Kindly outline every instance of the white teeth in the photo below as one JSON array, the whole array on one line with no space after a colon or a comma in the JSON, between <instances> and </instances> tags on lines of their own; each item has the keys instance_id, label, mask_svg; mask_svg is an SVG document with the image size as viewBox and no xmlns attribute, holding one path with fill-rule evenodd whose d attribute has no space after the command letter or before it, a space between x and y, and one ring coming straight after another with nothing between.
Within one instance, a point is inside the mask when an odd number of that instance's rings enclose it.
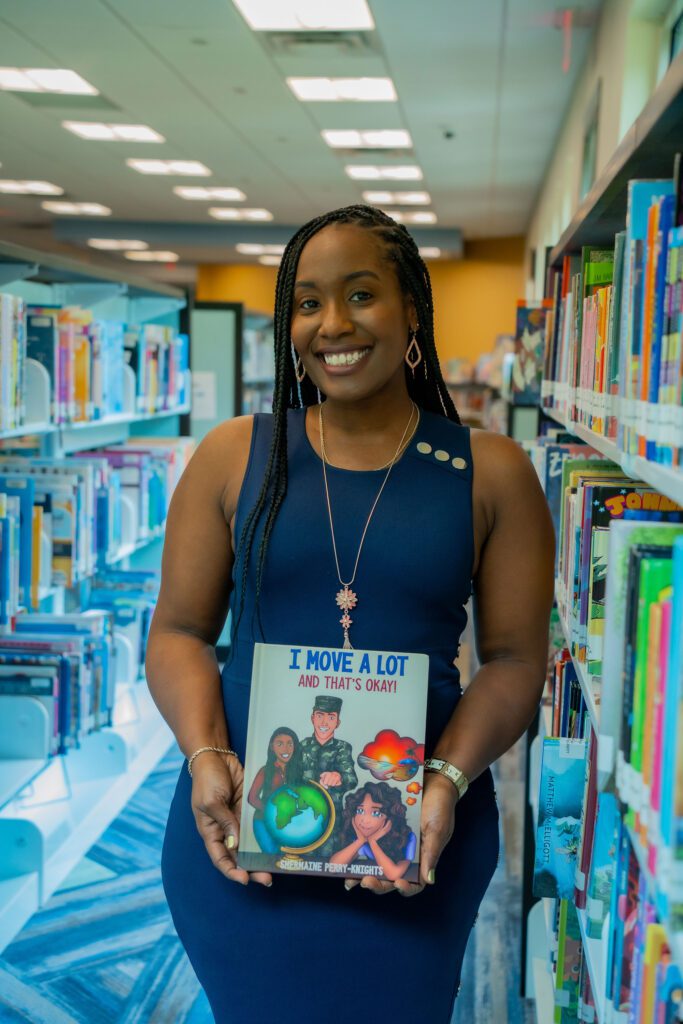
<instances>
[{"instance_id":1,"label":"white teeth","mask_svg":"<svg viewBox=\"0 0 683 1024\"><path fill-rule=\"evenodd\" d=\"M369 349L365 349L344 353L326 353L323 357L326 364L332 366L351 365L356 363L366 355Z\"/></svg>"}]
</instances>

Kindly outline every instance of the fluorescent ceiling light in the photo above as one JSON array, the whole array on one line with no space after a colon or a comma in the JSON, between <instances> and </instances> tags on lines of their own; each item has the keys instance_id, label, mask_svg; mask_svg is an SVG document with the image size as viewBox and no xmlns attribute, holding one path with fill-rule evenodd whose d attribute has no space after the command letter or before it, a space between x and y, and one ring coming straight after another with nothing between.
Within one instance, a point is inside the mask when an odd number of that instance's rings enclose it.
<instances>
[{"instance_id":1,"label":"fluorescent ceiling light","mask_svg":"<svg viewBox=\"0 0 683 1024\"><path fill-rule=\"evenodd\" d=\"M281 262L282 256L264 254L266 255L258 256L258 263L269 266L279 266Z\"/></svg>"},{"instance_id":2,"label":"fluorescent ceiling light","mask_svg":"<svg viewBox=\"0 0 683 1024\"><path fill-rule=\"evenodd\" d=\"M253 255L257 256L264 255L271 255L280 256L284 253L285 245L268 245L256 243L239 243L235 246L236 251L244 255Z\"/></svg>"},{"instance_id":3,"label":"fluorescent ceiling light","mask_svg":"<svg viewBox=\"0 0 683 1024\"><path fill-rule=\"evenodd\" d=\"M11 194L36 195L62 195L65 190L51 183L43 181L32 181L0 180L0 193Z\"/></svg>"},{"instance_id":4,"label":"fluorescent ceiling light","mask_svg":"<svg viewBox=\"0 0 683 1024\"><path fill-rule=\"evenodd\" d=\"M79 203L55 201L46 201L40 204L43 209L56 214L73 215L108 216L112 213L111 209L103 205L95 203Z\"/></svg>"},{"instance_id":5,"label":"fluorescent ceiling light","mask_svg":"<svg viewBox=\"0 0 683 1024\"><path fill-rule=\"evenodd\" d=\"M78 95L99 95L98 90L72 70L61 69L14 68L2 67L0 71L0 90L27 92L38 92Z\"/></svg>"},{"instance_id":6,"label":"fluorescent ceiling light","mask_svg":"<svg viewBox=\"0 0 683 1024\"><path fill-rule=\"evenodd\" d=\"M421 169L417 166L412 165L406 166L351 165L346 165L345 170L348 176L355 180L422 180L423 176Z\"/></svg>"},{"instance_id":7,"label":"fluorescent ceiling light","mask_svg":"<svg viewBox=\"0 0 683 1024\"><path fill-rule=\"evenodd\" d=\"M374 29L374 22L366 0L301 0L232 0L253 31L368 31Z\"/></svg>"},{"instance_id":8,"label":"fluorescent ceiling light","mask_svg":"<svg viewBox=\"0 0 683 1024\"><path fill-rule=\"evenodd\" d=\"M400 129L388 129L386 130L323 130L321 134L328 145L333 148L412 148L412 140L408 131Z\"/></svg>"},{"instance_id":9,"label":"fluorescent ceiling light","mask_svg":"<svg viewBox=\"0 0 683 1024\"><path fill-rule=\"evenodd\" d=\"M351 101L362 102L397 101L397 96L391 78L373 78L369 77L353 78L315 78L311 77L301 78L290 77L285 80L300 101L334 101L338 102Z\"/></svg>"},{"instance_id":10,"label":"fluorescent ceiling light","mask_svg":"<svg viewBox=\"0 0 683 1024\"><path fill-rule=\"evenodd\" d=\"M432 201L428 192L402 192L380 191L365 191L362 198L368 203L375 205L379 204L394 203L401 205L409 205L428 204Z\"/></svg>"},{"instance_id":11,"label":"fluorescent ceiling light","mask_svg":"<svg viewBox=\"0 0 683 1024\"><path fill-rule=\"evenodd\" d=\"M88 240L88 246L103 251L124 251L122 250L139 251L149 249L148 243L140 240L130 240L99 238L92 238Z\"/></svg>"},{"instance_id":12,"label":"fluorescent ceiling light","mask_svg":"<svg viewBox=\"0 0 683 1024\"><path fill-rule=\"evenodd\" d=\"M244 201L247 197L241 190L231 187L215 187L209 188L197 186L177 186L172 190L176 195L186 200Z\"/></svg>"},{"instance_id":13,"label":"fluorescent ceiling light","mask_svg":"<svg viewBox=\"0 0 683 1024\"><path fill-rule=\"evenodd\" d=\"M435 224L437 219L435 213L431 211L402 211L390 209L385 209L384 212L399 223L410 224Z\"/></svg>"},{"instance_id":14,"label":"fluorescent ceiling light","mask_svg":"<svg viewBox=\"0 0 683 1024\"><path fill-rule=\"evenodd\" d=\"M273 219L273 215L270 211L263 209L251 209L223 207L211 207L208 212L211 216L220 220L226 220L237 221L241 220L254 221L269 221Z\"/></svg>"},{"instance_id":15,"label":"fluorescent ceiling light","mask_svg":"<svg viewBox=\"0 0 683 1024\"><path fill-rule=\"evenodd\" d=\"M82 138L90 140L115 141L133 141L138 142L161 143L166 141L163 136L147 126L142 125L109 124L94 122L63 121L61 126Z\"/></svg>"},{"instance_id":16,"label":"fluorescent ceiling light","mask_svg":"<svg viewBox=\"0 0 683 1024\"><path fill-rule=\"evenodd\" d=\"M150 262L161 262L165 263L176 262L179 260L179 255L171 251L158 251L146 250L144 251L126 251L124 255L128 259L133 261Z\"/></svg>"},{"instance_id":17,"label":"fluorescent ceiling light","mask_svg":"<svg viewBox=\"0 0 683 1024\"><path fill-rule=\"evenodd\" d=\"M129 167L143 174L168 175L210 176L212 172L203 164L197 161L146 159L127 159L126 162Z\"/></svg>"},{"instance_id":18,"label":"fluorescent ceiling light","mask_svg":"<svg viewBox=\"0 0 683 1024\"><path fill-rule=\"evenodd\" d=\"M437 247L420 247L419 252L420 256L424 259L435 259L441 257L441 249Z\"/></svg>"}]
</instances>

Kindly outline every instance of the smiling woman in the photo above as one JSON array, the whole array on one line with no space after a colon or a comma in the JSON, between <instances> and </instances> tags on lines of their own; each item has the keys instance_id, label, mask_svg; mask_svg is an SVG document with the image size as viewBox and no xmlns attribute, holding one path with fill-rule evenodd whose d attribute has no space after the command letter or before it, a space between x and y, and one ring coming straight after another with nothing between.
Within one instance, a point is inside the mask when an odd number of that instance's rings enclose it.
<instances>
[{"instance_id":1,"label":"smiling woman","mask_svg":"<svg viewBox=\"0 0 683 1024\"><path fill-rule=\"evenodd\" d=\"M489 765L524 732L537 706L545 674L547 630L553 583L552 528L537 477L526 455L510 439L462 427L443 381L434 344L430 276L409 233L378 209L356 206L333 211L304 225L287 245L278 275L275 314L276 382L272 415L244 416L220 425L203 440L174 494L168 518L161 591L150 632L146 669L151 689L187 757L195 755L192 777L181 771L169 818L162 862L165 889L176 927L220 1024L375 1021L363 987L350 985L362 946L372 958L373 983L381 995L381 1016L395 1024L449 1024L457 991L465 945L498 857L498 816ZM247 872L236 864L254 641L332 648L349 645L351 630L354 645L367 650L421 652L429 656L426 768L420 826L420 879L416 885L402 877L418 846L391 794L376 786L360 790L339 707L319 696L302 745L304 764L348 815L344 844L332 853L344 861L363 859L370 866L359 883ZM473 590L480 669L463 695L454 659ZM298 743L278 728L268 744L274 779L291 780ZM232 614L231 657L219 675L214 648L229 608ZM256 807L267 789L266 767L247 798ZM335 994L322 1005L310 977Z\"/></svg>"}]
</instances>

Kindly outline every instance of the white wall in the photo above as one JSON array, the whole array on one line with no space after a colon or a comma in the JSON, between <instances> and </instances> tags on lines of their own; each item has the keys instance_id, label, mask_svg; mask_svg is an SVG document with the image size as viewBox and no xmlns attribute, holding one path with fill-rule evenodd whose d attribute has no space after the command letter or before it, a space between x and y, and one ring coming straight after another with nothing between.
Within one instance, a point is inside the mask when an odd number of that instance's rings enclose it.
<instances>
[{"instance_id":1,"label":"white wall","mask_svg":"<svg viewBox=\"0 0 683 1024\"><path fill-rule=\"evenodd\" d=\"M530 267L530 250L536 249L536 277L527 279L526 292L528 300L542 298L544 286L544 256L546 246L554 246L569 223L578 206L585 127L599 81L601 89L596 162L596 179L606 166L619 143L643 108L667 67L669 30L674 19L683 8L683 0L605 0L593 42L559 133L551 161L540 189L526 238L526 268Z\"/></svg>"}]
</instances>

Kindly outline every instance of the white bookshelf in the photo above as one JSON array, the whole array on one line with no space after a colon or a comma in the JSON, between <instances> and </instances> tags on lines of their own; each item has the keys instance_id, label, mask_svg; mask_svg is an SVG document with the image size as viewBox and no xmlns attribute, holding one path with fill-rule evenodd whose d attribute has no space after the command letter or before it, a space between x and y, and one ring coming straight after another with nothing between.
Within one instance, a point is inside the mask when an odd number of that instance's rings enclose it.
<instances>
[{"instance_id":1,"label":"white bookshelf","mask_svg":"<svg viewBox=\"0 0 683 1024\"><path fill-rule=\"evenodd\" d=\"M599 732L600 714L599 716L600 684L599 678L591 676L588 672L585 664L579 661L572 651L571 629L563 613L558 609L562 628L567 647L571 654L573 665L580 683L581 689L587 708L593 729L597 736Z\"/></svg>"},{"instance_id":2,"label":"white bookshelf","mask_svg":"<svg viewBox=\"0 0 683 1024\"><path fill-rule=\"evenodd\" d=\"M33 914L40 909L114 819L175 740L155 706L145 681L125 680L128 662L122 661L116 686L112 725L85 736L78 747L52 758L0 758L0 951L5 948ZM0 243L0 289L40 304L78 304L92 308L100 317L138 323L175 314L187 304L183 292L139 277L118 278L112 272ZM190 412L190 405L147 412L136 410L135 379L130 368L124 367L123 413L93 421L55 424L49 422L49 396L44 368L27 359L26 424L0 432L0 440L38 434L42 454L61 458L74 452L125 441L139 424L145 424L144 433L177 432L177 417ZM106 559L107 565L124 564L139 553L148 561L147 553L163 538L163 525L141 536L128 511L124 508L122 545ZM40 587L40 605L62 610L67 602L78 601L81 578L70 588L51 584ZM189 373L186 394L192 394Z\"/></svg>"}]
</instances>

